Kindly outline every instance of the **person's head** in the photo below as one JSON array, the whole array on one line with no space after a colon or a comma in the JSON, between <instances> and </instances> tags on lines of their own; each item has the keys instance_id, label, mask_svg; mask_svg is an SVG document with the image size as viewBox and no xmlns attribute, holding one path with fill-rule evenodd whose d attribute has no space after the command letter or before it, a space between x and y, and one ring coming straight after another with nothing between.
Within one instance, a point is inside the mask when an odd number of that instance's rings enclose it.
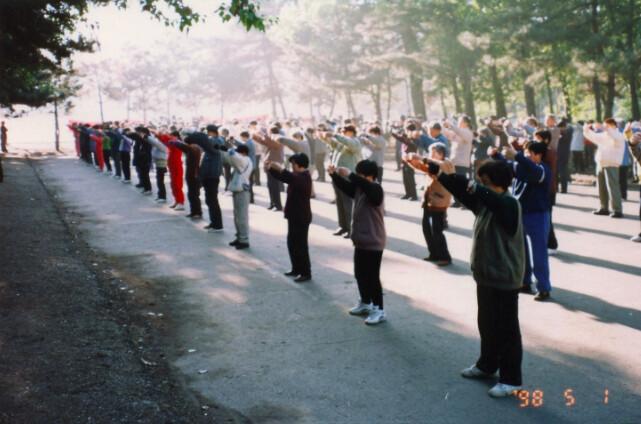
<instances>
[{"instance_id":1,"label":"person's head","mask_svg":"<svg viewBox=\"0 0 641 424\"><path fill-rule=\"evenodd\" d=\"M242 131L239 135L241 139L243 142L247 142L250 138L250 133L247 131Z\"/></svg>"},{"instance_id":2,"label":"person's head","mask_svg":"<svg viewBox=\"0 0 641 424\"><path fill-rule=\"evenodd\" d=\"M539 130L534 133L534 137L536 141L548 144L550 143L552 139L551 132L547 130Z\"/></svg>"},{"instance_id":3,"label":"person's head","mask_svg":"<svg viewBox=\"0 0 641 424\"><path fill-rule=\"evenodd\" d=\"M557 122L555 115L549 114L551 115L547 115L545 119L545 125L550 128L556 126Z\"/></svg>"},{"instance_id":4,"label":"person's head","mask_svg":"<svg viewBox=\"0 0 641 424\"><path fill-rule=\"evenodd\" d=\"M534 162L538 164L542 162L544 158L548 148L546 143L542 142L531 142L526 144L525 148L525 152L526 156L530 158Z\"/></svg>"},{"instance_id":5,"label":"person's head","mask_svg":"<svg viewBox=\"0 0 641 424\"><path fill-rule=\"evenodd\" d=\"M302 133L298 131L291 136L297 141L302 141L304 137Z\"/></svg>"},{"instance_id":6,"label":"person's head","mask_svg":"<svg viewBox=\"0 0 641 424\"><path fill-rule=\"evenodd\" d=\"M488 188L496 192L501 193L505 192L512 183L513 175L512 169L508 163L503 161L488 160L480 166L477 172L479 178L482 184Z\"/></svg>"},{"instance_id":7,"label":"person's head","mask_svg":"<svg viewBox=\"0 0 641 424\"><path fill-rule=\"evenodd\" d=\"M358 162L355 169L355 173L360 176L370 181L374 181L378 175L378 166L376 162L368 160L363 160Z\"/></svg>"},{"instance_id":8,"label":"person's head","mask_svg":"<svg viewBox=\"0 0 641 424\"><path fill-rule=\"evenodd\" d=\"M215 137L219 135L219 127L213 124L211 124L206 126L207 135L211 137Z\"/></svg>"},{"instance_id":9,"label":"person's head","mask_svg":"<svg viewBox=\"0 0 641 424\"><path fill-rule=\"evenodd\" d=\"M5 125L5 121L1 121L0 125L4 126Z\"/></svg>"},{"instance_id":10,"label":"person's head","mask_svg":"<svg viewBox=\"0 0 641 424\"><path fill-rule=\"evenodd\" d=\"M309 160L308 156L304 153L298 153L293 155L289 159L289 161L292 165L292 169L296 172L302 172L307 169L308 169L309 165Z\"/></svg>"},{"instance_id":11,"label":"person's head","mask_svg":"<svg viewBox=\"0 0 641 424\"><path fill-rule=\"evenodd\" d=\"M150 132L148 128L141 126L140 126L136 128L136 132L141 135L141 136L146 137L150 135Z\"/></svg>"},{"instance_id":12,"label":"person's head","mask_svg":"<svg viewBox=\"0 0 641 424\"><path fill-rule=\"evenodd\" d=\"M372 135L375 136L379 136L382 134L381 130L379 126L373 126L371 127L370 127L368 132Z\"/></svg>"},{"instance_id":13,"label":"person's head","mask_svg":"<svg viewBox=\"0 0 641 424\"><path fill-rule=\"evenodd\" d=\"M229 129L225 128L223 128L219 130L220 136L221 136L226 139L230 136L230 132Z\"/></svg>"},{"instance_id":14,"label":"person's head","mask_svg":"<svg viewBox=\"0 0 641 424\"><path fill-rule=\"evenodd\" d=\"M458 127L463 128L470 128L471 126L471 121L470 117L466 116L467 115L462 115L458 120Z\"/></svg>"},{"instance_id":15,"label":"person's head","mask_svg":"<svg viewBox=\"0 0 641 424\"><path fill-rule=\"evenodd\" d=\"M535 128L539 127L539 123L537 119L533 117L529 117L526 121L526 125Z\"/></svg>"},{"instance_id":16,"label":"person's head","mask_svg":"<svg viewBox=\"0 0 641 424\"><path fill-rule=\"evenodd\" d=\"M355 137L356 135L356 128L352 125L347 125L343 127L343 134L347 137Z\"/></svg>"},{"instance_id":17,"label":"person's head","mask_svg":"<svg viewBox=\"0 0 641 424\"><path fill-rule=\"evenodd\" d=\"M431 124L429 128L429 132L431 137L434 138L438 137L441 134L442 130L440 123L436 122L435 122Z\"/></svg>"},{"instance_id":18,"label":"person's head","mask_svg":"<svg viewBox=\"0 0 641 424\"><path fill-rule=\"evenodd\" d=\"M242 155L247 156L249 155L249 148L245 145L239 145L236 149L237 152Z\"/></svg>"},{"instance_id":19,"label":"person's head","mask_svg":"<svg viewBox=\"0 0 641 424\"><path fill-rule=\"evenodd\" d=\"M280 134L280 126L275 125L271 127L269 131L270 133L271 134L276 135Z\"/></svg>"},{"instance_id":20,"label":"person's head","mask_svg":"<svg viewBox=\"0 0 641 424\"><path fill-rule=\"evenodd\" d=\"M170 134L175 137L179 140L181 139L181 137L180 132L175 129L170 133Z\"/></svg>"},{"instance_id":21,"label":"person's head","mask_svg":"<svg viewBox=\"0 0 641 424\"><path fill-rule=\"evenodd\" d=\"M604 124L607 128L616 129L618 128L616 120L613 118L607 118L604 120Z\"/></svg>"},{"instance_id":22,"label":"person's head","mask_svg":"<svg viewBox=\"0 0 641 424\"><path fill-rule=\"evenodd\" d=\"M430 159L439 160L444 160L446 155L447 149L444 143L438 142L434 143L429 146L429 155Z\"/></svg>"}]
</instances>

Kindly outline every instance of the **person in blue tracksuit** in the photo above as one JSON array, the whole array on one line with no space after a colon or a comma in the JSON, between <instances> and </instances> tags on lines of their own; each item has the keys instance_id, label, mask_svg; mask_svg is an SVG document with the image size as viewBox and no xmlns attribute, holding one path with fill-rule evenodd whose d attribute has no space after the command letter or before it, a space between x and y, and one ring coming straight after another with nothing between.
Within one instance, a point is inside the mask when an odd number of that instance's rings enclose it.
<instances>
[{"instance_id":1,"label":"person in blue tracksuit","mask_svg":"<svg viewBox=\"0 0 641 424\"><path fill-rule=\"evenodd\" d=\"M552 178L552 172L548 165L543 162L548 146L542 142L529 142L524 149L516 154L514 160L510 161L515 174L512 187L512 195L519 200L522 210L525 237L526 257L526 270L522 289L523 293L534 294L531 287L533 275L536 279L538 293L534 299L538 301L544 301L550 297L551 288L547 242L551 221L549 203L550 182ZM494 153L493 159L505 160L500 154ZM541 134L544 138L545 134Z\"/></svg>"}]
</instances>

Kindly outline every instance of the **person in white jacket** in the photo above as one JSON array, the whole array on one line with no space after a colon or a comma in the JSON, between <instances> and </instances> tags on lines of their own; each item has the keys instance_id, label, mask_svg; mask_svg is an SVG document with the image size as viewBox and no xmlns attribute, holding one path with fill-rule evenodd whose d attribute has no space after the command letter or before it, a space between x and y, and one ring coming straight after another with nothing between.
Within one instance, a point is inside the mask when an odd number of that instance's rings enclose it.
<instances>
[{"instance_id":1,"label":"person in white jacket","mask_svg":"<svg viewBox=\"0 0 641 424\"><path fill-rule=\"evenodd\" d=\"M597 146L595 156L595 160L597 167L597 183L601 208L592 212L597 215L609 215L613 218L623 218L621 195L619 181L619 168L622 162L626 144L624 135L618 130L616 121L610 117L604 121L603 131L597 131L593 125L588 125L584 126L583 131L584 137ZM610 202L612 209L611 215L608 207L608 202Z\"/></svg>"},{"instance_id":2,"label":"person in white jacket","mask_svg":"<svg viewBox=\"0 0 641 424\"><path fill-rule=\"evenodd\" d=\"M464 115L459 118L456 126L451 125L449 122L445 121L443 132L445 136L450 142L451 146L450 155L450 160L455 166L455 173L461 175L470 177L471 163L471 157L473 145L474 135L471 129L471 119ZM456 199L452 207L460 207L461 205Z\"/></svg>"},{"instance_id":3,"label":"person in white jacket","mask_svg":"<svg viewBox=\"0 0 641 424\"><path fill-rule=\"evenodd\" d=\"M232 175L228 189L232 192L233 198L233 207L234 221L236 229L236 238L229 244L237 249L245 249L249 247L249 232L248 213L250 197L250 180L253 170L253 164L249 154L249 148L245 145L240 145L234 149L228 150L222 158L232 167Z\"/></svg>"},{"instance_id":4,"label":"person in white jacket","mask_svg":"<svg viewBox=\"0 0 641 424\"><path fill-rule=\"evenodd\" d=\"M166 196L165 177L167 170L168 147L163 143L151 132L144 140L152 145L152 149L151 153L154 164L156 170L157 196L155 200L158 203L167 203Z\"/></svg>"}]
</instances>

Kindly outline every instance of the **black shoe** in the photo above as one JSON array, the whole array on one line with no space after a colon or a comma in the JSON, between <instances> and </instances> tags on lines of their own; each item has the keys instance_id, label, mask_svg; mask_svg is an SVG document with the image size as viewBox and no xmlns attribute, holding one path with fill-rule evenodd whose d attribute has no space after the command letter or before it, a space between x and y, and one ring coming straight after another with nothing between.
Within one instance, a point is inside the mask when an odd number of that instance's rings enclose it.
<instances>
[{"instance_id":1,"label":"black shoe","mask_svg":"<svg viewBox=\"0 0 641 424\"><path fill-rule=\"evenodd\" d=\"M336 199L332 200L328 203L332 204L336 204L336 200L334 200Z\"/></svg>"},{"instance_id":2,"label":"black shoe","mask_svg":"<svg viewBox=\"0 0 641 424\"><path fill-rule=\"evenodd\" d=\"M418 199L418 197L414 196L415 197L410 197L409 200L412 201L417 201Z\"/></svg>"},{"instance_id":3,"label":"black shoe","mask_svg":"<svg viewBox=\"0 0 641 424\"><path fill-rule=\"evenodd\" d=\"M610 214L611 213L607 210L603 209L599 209L592 212L594 215L598 215L605 216Z\"/></svg>"},{"instance_id":4,"label":"black shoe","mask_svg":"<svg viewBox=\"0 0 641 424\"><path fill-rule=\"evenodd\" d=\"M300 283L310 281L311 279L311 275L302 275L294 279L294 282Z\"/></svg>"},{"instance_id":5,"label":"black shoe","mask_svg":"<svg viewBox=\"0 0 641 424\"><path fill-rule=\"evenodd\" d=\"M213 224L209 223L211 224L209 224L203 228L206 230L212 229L214 228Z\"/></svg>"},{"instance_id":6,"label":"black shoe","mask_svg":"<svg viewBox=\"0 0 641 424\"><path fill-rule=\"evenodd\" d=\"M236 249L239 250L245 249L250 247L249 243L238 242L235 246Z\"/></svg>"},{"instance_id":7,"label":"black shoe","mask_svg":"<svg viewBox=\"0 0 641 424\"><path fill-rule=\"evenodd\" d=\"M135 187L137 188L141 188L144 186L141 184L136 184Z\"/></svg>"},{"instance_id":8,"label":"black shoe","mask_svg":"<svg viewBox=\"0 0 641 424\"><path fill-rule=\"evenodd\" d=\"M191 219L195 220L199 220L202 219L202 214L193 214L191 217Z\"/></svg>"},{"instance_id":9,"label":"black shoe","mask_svg":"<svg viewBox=\"0 0 641 424\"><path fill-rule=\"evenodd\" d=\"M267 209L270 210L274 209L274 205L270 205Z\"/></svg>"},{"instance_id":10,"label":"black shoe","mask_svg":"<svg viewBox=\"0 0 641 424\"><path fill-rule=\"evenodd\" d=\"M273 210L277 212L279 211L281 211L284 209L281 207L277 207Z\"/></svg>"},{"instance_id":11,"label":"black shoe","mask_svg":"<svg viewBox=\"0 0 641 424\"><path fill-rule=\"evenodd\" d=\"M346 233L348 231L344 230L346 229L340 228L332 234L335 236L340 236Z\"/></svg>"},{"instance_id":12,"label":"black shoe","mask_svg":"<svg viewBox=\"0 0 641 424\"><path fill-rule=\"evenodd\" d=\"M343 238L348 239L350 239L351 235L350 237L350 233L349 231L345 233L343 237Z\"/></svg>"},{"instance_id":13,"label":"black shoe","mask_svg":"<svg viewBox=\"0 0 641 424\"><path fill-rule=\"evenodd\" d=\"M293 271L285 272L284 275L290 277L294 276L298 276L301 274L297 272L296 272L292 270Z\"/></svg>"},{"instance_id":14,"label":"black shoe","mask_svg":"<svg viewBox=\"0 0 641 424\"><path fill-rule=\"evenodd\" d=\"M237 240L233 240L233 241L229 243L229 246L235 246L240 242Z\"/></svg>"},{"instance_id":15,"label":"black shoe","mask_svg":"<svg viewBox=\"0 0 641 424\"><path fill-rule=\"evenodd\" d=\"M519 292L524 294L535 295L536 293L537 292L533 290L531 286L527 285L523 285L519 290Z\"/></svg>"},{"instance_id":16,"label":"black shoe","mask_svg":"<svg viewBox=\"0 0 641 424\"><path fill-rule=\"evenodd\" d=\"M548 292L539 292L534 298L535 301L544 301L549 299L550 297L550 293Z\"/></svg>"},{"instance_id":17,"label":"black shoe","mask_svg":"<svg viewBox=\"0 0 641 424\"><path fill-rule=\"evenodd\" d=\"M434 257L429 256L422 259L425 261L430 262L436 261L436 259L432 258Z\"/></svg>"},{"instance_id":18,"label":"black shoe","mask_svg":"<svg viewBox=\"0 0 641 424\"><path fill-rule=\"evenodd\" d=\"M410 198L410 197L409 195L405 195L401 197L401 200L406 200Z\"/></svg>"},{"instance_id":19,"label":"black shoe","mask_svg":"<svg viewBox=\"0 0 641 424\"><path fill-rule=\"evenodd\" d=\"M622 218L624 217L623 213L619 212L614 212L609 216L612 218Z\"/></svg>"}]
</instances>

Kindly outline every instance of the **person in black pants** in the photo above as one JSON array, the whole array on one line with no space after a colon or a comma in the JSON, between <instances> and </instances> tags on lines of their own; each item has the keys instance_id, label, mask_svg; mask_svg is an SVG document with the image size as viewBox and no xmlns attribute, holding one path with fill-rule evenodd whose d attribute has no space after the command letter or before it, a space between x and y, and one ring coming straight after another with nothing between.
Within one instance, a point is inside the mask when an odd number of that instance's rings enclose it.
<instances>
[{"instance_id":1,"label":"person in black pants","mask_svg":"<svg viewBox=\"0 0 641 424\"><path fill-rule=\"evenodd\" d=\"M152 189L150 177L151 163L151 144L144 142L145 132L143 131L143 127L138 127L131 137L134 141L134 165L138 174L140 187L142 190L142 194L147 195L152 195Z\"/></svg>"},{"instance_id":2,"label":"person in black pants","mask_svg":"<svg viewBox=\"0 0 641 424\"><path fill-rule=\"evenodd\" d=\"M279 163L266 161L265 168L271 176L287 184L287 198L284 210L285 217L288 221L288 228L287 243L292 269L284 275L295 277L295 282L305 282L311 280L311 268L308 245L308 232L312 217L310 202L312 191L312 179L308 170L309 164L309 159L305 153L297 153L289 158L292 168L292 172L284 169Z\"/></svg>"},{"instance_id":3,"label":"person in black pants","mask_svg":"<svg viewBox=\"0 0 641 424\"><path fill-rule=\"evenodd\" d=\"M220 181L220 177L223 170L223 161L221 151L226 151L227 147L224 140L218 134L218 127L215 125L207 125L207 136L201 133L194 133L190 139L204 151L204 156L200 165L199 176L200 180L205 192L205 198L209 213L210 223L204 228L210 232L219 232L223 230L222 214L218 198L218 190Z\"/></svg>"},{"instance_id":4,"label":"person in black pants","mask_svg":"<svg viewBox=\"0 0 641 424\"><path fill-rule=\"evenodd\" d=\"M368 315L364 324L375 325L387 320L383 305L382 285L380 279L380 269L384 247L386 242L386 234L384 222L384 193L380 184L376 180L379 166L374 161L362 160L356 166L354 174L348 168L329 166L328 171L337 188L353 199L352 228L350 236L355 248L354 257L354 271L358 286L360 299L356 306L348 312L352 315Z\"/></svg>"},{"instance_id":5,"label":"person in black pants","mask_svg":"<svg viewBox=\"0 0 641 424\"><path fill-rule=\"evenodd\" d=\"M498 383L489 390L488 394L493 397L505 397L517 394L521 390L522 380L521 367L523 351L518 314L518 297L525 271L525 254L523 222L519 201L510 194L508 189L512 183L514 171L508 163L501 161L488 161L477 170L481 184L473 183L464 176L456 174L454 165L447 160L439 164L438 180L459 201L476 216L474 224L471 266L476 284L478 311L477 321L481 340L481 355L475 364L461 371L461 375L466 378L481 379L494 379L496 372L500 372Z\"/></svg>"}]
</instances>

